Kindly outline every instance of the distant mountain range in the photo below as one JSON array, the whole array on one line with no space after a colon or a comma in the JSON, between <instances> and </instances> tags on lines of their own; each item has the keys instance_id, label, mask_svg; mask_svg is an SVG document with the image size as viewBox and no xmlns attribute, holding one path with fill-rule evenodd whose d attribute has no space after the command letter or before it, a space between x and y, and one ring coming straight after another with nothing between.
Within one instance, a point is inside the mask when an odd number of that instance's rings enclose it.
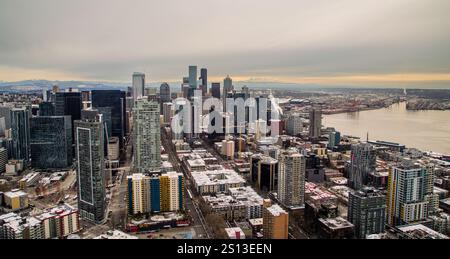
<instances>
[{"instance_id":1,"label":"distant mountain range","mask_svg":"<svg viewBox=\"0 0 450 259\"><path fill-rule=\"evenodd\" d=\"M127 86L131 86L131 82L127 83L121 82L106 82L84 81L60 81L38 80L27 80L15 82L6 82L0 80L0 92L42 92L43 89L51 89L54 85L58 85L62 89L66 89L70 88L84 90L88 91L93 90L126 90ZM292 90L317 91L350 91L391 92L403 92L403 87L372 87L368 86L364 87L348 86L326 86L310 84L283 83L279 82L265 82L254 80L249 80L247 81L235 81L234 84L235 88L238 89L245 85L252 89ZM441 95L444 92L446 97L450 94L450 89L431 89L427 87L422 88L408 88L408 94L413 93L430 92ZM181 82L168 82L171 87L172 91L177 92L181 90L180 86ZM147 87L154 88L159 88L160 83L153 82L146 84Z\"/></svg>"},{"instance_id":2,"label":"distant mountain range","mask_svg":"<svg viewBox=\"0 0 450 259\"><path fill-rule=\"evenodd\" d=\"M34 92L41 91L44 89L51 89L54 85L58 85L62 89L66 89L70 88L86 90L100 89L103 90L126 89L127 84L121 83L100 82L78 81L59 81L37 80L23 80L25 81L11 82L4 82L0 81L0 91L5 92Z\"/></svg>"}]
</instances>

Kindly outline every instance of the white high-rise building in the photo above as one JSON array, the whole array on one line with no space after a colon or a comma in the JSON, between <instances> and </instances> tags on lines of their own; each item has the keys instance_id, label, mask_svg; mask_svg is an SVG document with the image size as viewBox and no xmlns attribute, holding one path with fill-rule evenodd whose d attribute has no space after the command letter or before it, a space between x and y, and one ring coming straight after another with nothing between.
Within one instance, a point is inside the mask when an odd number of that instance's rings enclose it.
<instances>
[{"instance_id":1,"label":"white high-rise building","mask_svg":"<svg viewBox=\"0 0 450 259\"><path fill-rule=\"evenodd\" d=\"M427 190L428 179L430 176L427 171L427 168L419 165L400 165L390 169L387 192L387 221L389 225L394 226L410 224L424 220L428 215L428 207L429 203L425 197Z\"/></svg>"},{"instance_id":2,"label":"white high-rise building","mask_svg":"<svg viewBox=\"0 0 450 259\"><path fill-rule=\"evenodd\" d=\"M146 99L138 99L134 108L133 107L134 139L134 166L137 171L141 173L159 170L161 165L161 159L160 148L161 144L160 133L160 111L159 104L154 101L150 101Z\"/></svg>"},{"instance_id":3,"label":"white high-rise building","mask_svg":"<svg viewBox=\"0 0 450 259\"><path fill-rule=\"evenodd\" d=\"M291 114L287 117L286 122L286 130L287 134L292 136L296 136L300 135L303 131L303 124L301 116L298 114Z\"/></svg>"},{"instance_id":4,"label":"white high-rise building","mask_svg":"<svg viewBox=\"0 0 450 259\"><path fill-rule=\"evenodd\" d=\"M281 153L279 157L278 184L278 197L281 203L289 207L300 207L304 206L305 186L305 180L306 160L304 156L299 153L296 149L290 149Z\"/></svg>"},{"instance_id":5,"label":"white high-rise building","mask_svg":"<svg viewBox=\"0 0 450 259\"><path fill-rule=\"evenodd\" d=\"M138 98L140 98L144 96L145 82L145 74L137 72L136 71L133 75L132 80L133 98L135 102Z\"/></svg>"}]
</instances>

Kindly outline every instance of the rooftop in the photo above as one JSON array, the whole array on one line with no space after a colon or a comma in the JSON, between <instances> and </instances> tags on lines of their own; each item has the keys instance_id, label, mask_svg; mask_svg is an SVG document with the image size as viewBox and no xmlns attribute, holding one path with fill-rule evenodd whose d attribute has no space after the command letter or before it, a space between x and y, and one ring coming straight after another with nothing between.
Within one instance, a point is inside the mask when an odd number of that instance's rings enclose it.
<instances>
[{"instance_id":1,"label":"rooftop","mask_svg":"<svg viewBox=\"0 0 450 259\"><path fill-rule=\"evenodd\" d=\"M450 239L446 235L442 234L431 229L421 224L416 224L418 225L410 225L406 226L398 227L399 230L404 233L409 235L411 238L418 239Z\"/></svg>"},{"instance_id":2,"label":"rooftop","mask_svg":"<svg viewBox=\"0 0 450 259\"><path fill-rule=\"evenodd\" d=\"M254 219L249 219L249 223L253 226L256 226L263 225L263 218L256 218Z\"/></svg>"},{"instance_id":3,"label":"rooftop","mask_svg":"<svg viewBox=\"0 0 450 259\"><path fill-rule=\"evenodd\" d=\"M35 217L38 219L42 221L43 220L51 218L58 218L63 217L77 212L79 211L75 208L67 204L63 204L56 207L45 210L43 213Z\"/></svg>"},{"instance_id":4,"label":"rooftop","mask_svg":"<svg viewBox=\"0 0 450 259\"><path fill-rule=\"evenodd\" d=\"M109 231L106 233L94 238L95 239L137 239L139 238L131 235L130 235L118 230L112 230L114 231Z\"/></svg>"},{"instance_id":5,"label":"rooftop","mask_svg":"<svg viewBox=\"0 0 450 259\"><path fill-rule=\"evenodd\" d=\"M197 186L211 185L224 184L240 183L245 184L246 182L238 173L233 170L229 170L228 169L224 170L217 170L205 171L191 172L191 174Z\"/></svg>"},{"instance_id":6,"label":"rooftop","mask_svg":"<svg viewBox=\"0 0 450 259\"><path fill-rule=\"evenodd\" d=\"M348 221L341 217L336 217L338 218L320 218L319 221L323 224L327 226L329 228L334 230L348 228L354 227L354 225Z\"/></svg>"},{"instance_id":7,"label":"rooftop","mask_svg":"<svg viewBox=\"0 0 450 259\"><path fill-rule=\"evenodd\" d=\"M271 206L266 208L270 214L273 214L271 215L276 217L279 216L283 214L287 214L288 213L277 204L274 204L272 205Z\"/></svg>"},{"instance_id":8,"label":"rooftop","mask_svg":"<svg viewBox=\"0 0 450 259\"><path fill-rule=\"evenodd\" d=\"M28 196L28 194L20 190L16 190L18 189L14 190L13 190L9 192L4 193L5 196L8 197L12 198Z\"/></svg>"}]
</instances>

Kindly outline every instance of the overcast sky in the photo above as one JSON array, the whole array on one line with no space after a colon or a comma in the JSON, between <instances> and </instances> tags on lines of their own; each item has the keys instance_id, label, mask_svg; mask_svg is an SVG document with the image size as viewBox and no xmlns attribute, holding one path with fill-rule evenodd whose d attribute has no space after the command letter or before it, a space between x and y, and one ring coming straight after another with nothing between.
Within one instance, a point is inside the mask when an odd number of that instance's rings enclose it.
<instances>
[{"instance_id":1,"label":"overcast sky","mask_svg":"<svg viewBox=\"0 0 450 259\"><path fill-rule=\"evenodd\" d=\"M442 0L216 0L0 0L0 80L11 81L28 79L117 81L129 82L134 71L145 72L149 81L157 82L178 80L186 75L188 65L207 67L213 80L218 80L229 74L236 80L271 81L315 84L357 84L361 85L407 83L429 85L450 83L450 1Z\"/></svg>"}]
</instances>

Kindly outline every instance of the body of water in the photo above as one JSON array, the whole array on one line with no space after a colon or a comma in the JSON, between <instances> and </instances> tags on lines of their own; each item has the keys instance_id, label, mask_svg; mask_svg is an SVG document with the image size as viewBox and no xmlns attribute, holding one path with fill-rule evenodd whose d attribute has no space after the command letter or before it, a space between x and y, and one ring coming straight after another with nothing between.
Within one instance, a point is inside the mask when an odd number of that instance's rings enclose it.
<instances>
[{"instance_id":1,"label":"body of water","mask_svg":"<svg viewBox=\"0 0 450 259\"><path fill-rule=\"evenodd\" d=\"M423 151L430 151L447 154L450 154L450 111L410 111L406 110L406 103L399 103L387 108L376 110L330 115L325 115L323 119L323 123L325 127L333 127L342 134L359 137L365 141L368 132L371 141L380 140L400 143L412 148L417 148Z\"/></svg>"}]
</instances>

